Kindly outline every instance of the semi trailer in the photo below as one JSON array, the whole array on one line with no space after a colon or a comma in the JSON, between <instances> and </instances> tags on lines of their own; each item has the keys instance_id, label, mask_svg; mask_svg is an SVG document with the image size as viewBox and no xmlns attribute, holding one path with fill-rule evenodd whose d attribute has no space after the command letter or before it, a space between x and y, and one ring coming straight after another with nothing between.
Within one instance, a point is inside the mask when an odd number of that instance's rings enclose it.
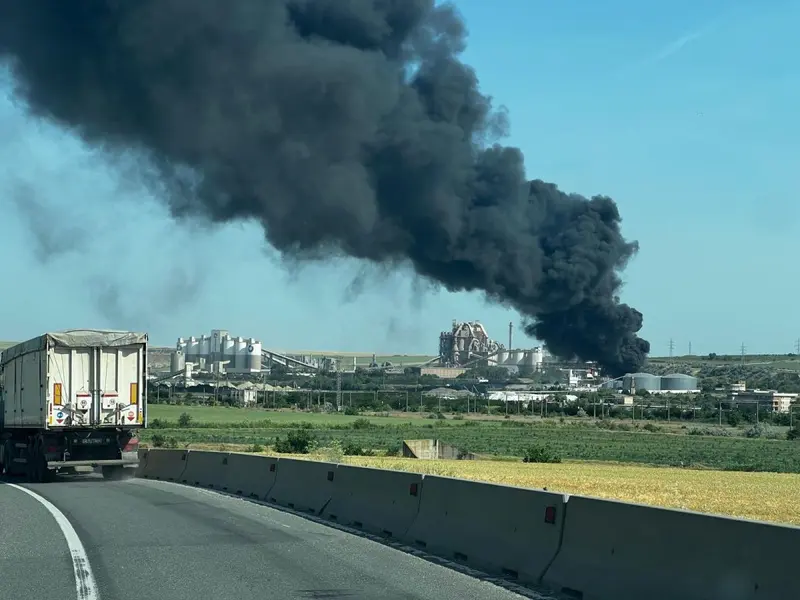
<instances>
[{"instance_id":1,"label":"semi trailer","mask_svg":"<svg viewBox=\"0 0 800 600\"><path fill-rule=\"evenodd\" d=\"M92 467L101 469L104 478L118 479L138 464L138 432L147 426L147 334L127 331L92 330L70 330L47 333L8 348L0 354L0 474L27 476L30 481L45 482L56 472L75 472L77 467Z\"/></svg>"}]
</instances>

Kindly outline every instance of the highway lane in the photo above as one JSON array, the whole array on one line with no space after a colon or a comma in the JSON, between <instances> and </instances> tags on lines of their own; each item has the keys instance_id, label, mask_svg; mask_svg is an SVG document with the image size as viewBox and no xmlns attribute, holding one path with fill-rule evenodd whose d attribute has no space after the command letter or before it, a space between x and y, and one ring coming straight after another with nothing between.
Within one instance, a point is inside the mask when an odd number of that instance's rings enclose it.
<instances>
[{"instance_id":1,"label":"highway lane","mask_svg":"<svg viewBox=\"0 0 800 600\"><path fill-rule=\"evenodd\" d=\"M102 600L195 600L202 598L248 600L339 599L358 600L518 600L524 596L373 541L263 505L201 489L150 480L105 481L96 476L83 475L47 484L22 484L48 500L66 516L85 547ZM60 600L76 598L75 579L66 542L56 522L43 506L21 491L0 482L0 598L25 598L35 589L38 597Z\"/></svg>"}]
</instances>

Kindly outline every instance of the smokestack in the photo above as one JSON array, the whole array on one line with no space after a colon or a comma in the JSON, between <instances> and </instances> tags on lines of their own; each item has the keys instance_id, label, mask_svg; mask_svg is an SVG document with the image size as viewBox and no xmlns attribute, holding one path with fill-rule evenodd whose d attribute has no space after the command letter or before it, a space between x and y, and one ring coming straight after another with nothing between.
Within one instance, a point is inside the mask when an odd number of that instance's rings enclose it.
<instances>
[{"instance_id":1,"label":"smokestack","mask_svg":"<svg viewBox=\"0 0 800 600\"><path fill-rule=\"evenodd\" d=\"M34 116L59 125L116 159L138 160L138 171L177 216L224 222L246 220L261 223L267 242L291 260L345 255L384 265L410 265L418 274L452 291L476 291L521 313L526 333L544 342L553 354L597 361L612 374L639 371L650 345L636 335L642 325L642 314L618 300L622 270L639 247L621 235L621 219L615 202L607 196L581 197L539 180L527 181L520 149L496 144L507 133L507 119L480 90L476 73L460 59L466 44L466 28L453 5L426 0L236 0L140 0L134 1L3 0L0 4L0 58L12 70L15 97Z\"/></svg>"},{"instance_id":2,"label":"smokestack","mask_svg":"<svg viewBox=\"0 0 800 600\"><path fill-rule=\"evenodd\" d=\"M512 348L512 338L513 326L513 322L509 322L508 329L508 349L511 350Z\"/></svg>"}]
</instances>

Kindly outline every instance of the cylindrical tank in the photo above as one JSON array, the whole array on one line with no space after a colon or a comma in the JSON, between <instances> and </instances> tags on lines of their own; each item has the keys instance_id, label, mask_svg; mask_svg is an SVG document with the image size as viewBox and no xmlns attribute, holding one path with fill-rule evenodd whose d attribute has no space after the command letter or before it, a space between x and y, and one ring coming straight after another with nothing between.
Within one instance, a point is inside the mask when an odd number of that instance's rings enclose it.
<instances>
[{"instance_id":1,"label":"cylindrical tank","mask_svg":"<svg viewBox=\"0 0 800 600\"><path fill-rule=\"evenodd\" d=\"M660 377L647 373L634 373L626 375L623 379L623 388L628 390L635 388L635 390L660 391Z\"/></svg>"},{"instance_id":2,"label":"cylindrical tank","mask_svg":"<svg viewBox=\"0 0 800 600\"><path fill-rule=\"evenodd\" d=\"M228 361L227 368L233 368L235 365L235 339L229 336L223 336L222 341L222 347L223 347L221 359L223 361Z\"/></svg>"},{"instance_id":3,"label":"cylindrical tank","mask_svg":"<svg viewBox=\"0 0 800 600\"><path fill-rule=\"evenodd\" d=\"M523 358L524 353L518 350L513 350L509 352L508 364L513 365L519 365Z\"/></svg>"},{"instance_id":4,"label":"cylindrical tank","mask_svg":"<svg viewBox=\"0 0 800 600\"><path fill-rule=\"evenodd\" d=\"M497 355L497 364L500 365L506 364L509 355L508 351L500 351Z\"/></svg>"},{"instance_id":5,"label":"cylindrical tank","mask_svg":"<svg viewBox=\"0 0 800 600\"><path fill-rule=\"evenodd\" d=\"M184 360L187 353L188 347L188 345L184 338L178 338L178 340L176 346L176 350L180 352L184 355Z\"/></svg>"},{"instance_id":6,"label":"cylindrical tank","mask_svg":"<svg viewBox=\"0 0 800 600\"><path fill-rule=\"evenodd\" d=\"M246 369L250 372L261 372L262 350L262 344L253 338L250 338L247 348L247 360Z\"/></svg>"},{"instance_id":7,"label":"cylindrical tank","mask_svg":"<svg viewBox=\"0 0 800 600\"><path fill-rule=\"evenodd\" d=\"M184 370L185 366L185 355L182 350L177 350L172 353L170 361L170 372L175 373Z\"/></svg>"},{"instance_id":8,"label":"cylindrical tank","mask_svg":"<svg viewBox=\"0 0 800 600\"><path fill-rule=\"evenodd\" d=\"M235 343L235 357L233 365L229 364L229 368L233 367L237 370L243 370L246 368L247 358L247 350L248 342L242 337L237 337Z\"/></svg>"},{"instance_id":9,"label":"cylindrical tank","mask_svg":"<svg viewBox=\"0 0 800 600\"><path fill-rule=\"evenodd\" d=\"M533 351L533 356L534 366L539 367L543 364L544 353L541 347L536 347Z\"/></svg>"},{"instance_id":10,"label":"cylindrical tank","mask_svg":"<svg viewBox=\"0 0 800 600\"><path fill-rule=\"evenodd\" d=\"M699 388L699 382L697 378L689 375L681 374L670 374L661 377L661 390L677 391L698 390Z\"/></svg>"},{"instance_id":11,"label":"cylindrical tank","mask_svg":"<svg viewBox=\"0 0 800 600\"><path fill-rule=\"evenodd\" d=\"M196 363L198 362L199 350L199 344L197 339L193 336L188 339L187 343L186 360L187 362Z\"/></svg>"},{"instance_id":12,"label":"cylindrical tank","mask_svg":"<svg viewBox=\"0 0 800 600\"><path fill-rule=\"evenodd\" d=\"M525 351L521 360L519 364L526 367L533 367L535 362L534 357L534 351Z\"/></svg>"},{"instance_id":13,"label":"cylindrical tank","mask_svg":"<svg viewBox=\"0 0 800 600\"><path fill-rule=\"evenodd\" d=\"M199 341L199 355L207 360L210 360L211 350L211 338L205 335L202 335Z\"/></svg>"}]
</instances>

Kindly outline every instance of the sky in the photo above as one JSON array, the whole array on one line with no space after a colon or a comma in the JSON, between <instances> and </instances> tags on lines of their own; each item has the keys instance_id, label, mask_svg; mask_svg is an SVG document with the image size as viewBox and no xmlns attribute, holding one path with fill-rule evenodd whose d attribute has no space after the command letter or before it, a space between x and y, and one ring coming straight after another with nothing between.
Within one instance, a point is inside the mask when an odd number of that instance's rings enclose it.
<instances>
[{"instance_id":1,"label":"sky","mask_svg":"<svg viewBox=\"0 0 800 600\"><path fill-rule=\"evenodd\" d=\"M477 70L482 89L508 110L512 135L503 142L523 149L528 177L557 183L563 191L611 196L619 204L625 236L640 242L640 251L624 272L622 299L645 314L641 335L652 342L652 355L682 354L734 353L791 353L800 335L800 278L796 276L800 222L797 178L789 175L800 163L800 121L796 117L800 86L798 23L800 0L737 0L673 1L596 0L457 0L471 35L464 60ZM479 294L441 292L406 272L382 272L352 260L311 266L286 265L265 245L261 231L249 222L221 227L172 220L158 199L125 178L123 169L54 126L29 119L12 97L8 74L0 74L0 277L0 340L24 340L46 331L73 328L107 328L147 330L156 345L173 345L178 336L200 335L216 328L259 339L272 349L436 354L439 331L448 330L452 320L480 320L494 339L507 340L509 321L515 324L515 347L536 344L523 338L517 313L488 303Z\"/></svg>"}]
</instances>

